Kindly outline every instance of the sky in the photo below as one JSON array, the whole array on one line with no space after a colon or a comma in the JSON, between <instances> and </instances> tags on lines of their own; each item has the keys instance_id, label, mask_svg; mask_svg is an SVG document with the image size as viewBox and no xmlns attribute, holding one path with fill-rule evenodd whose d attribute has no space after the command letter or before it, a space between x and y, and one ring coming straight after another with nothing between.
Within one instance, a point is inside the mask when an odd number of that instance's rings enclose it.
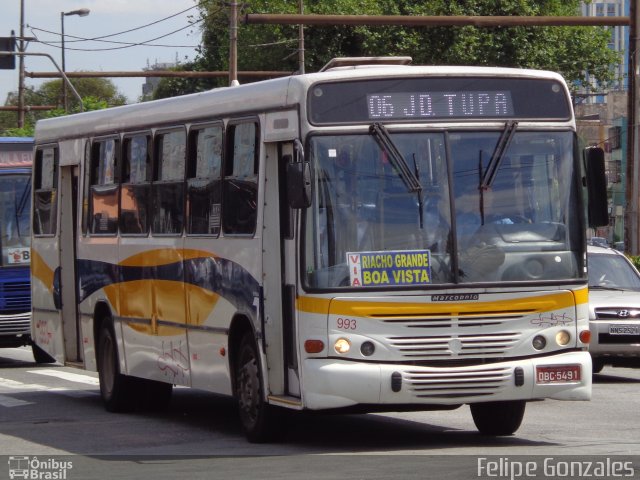
<instances>
[{"instance_id":1,"label":"sky","mask_svg":"<svg viewBox=\"0 0 640 480\"><path fill-rule=\"evenodd\" d=\"M83 17L72 15L64 17L65 45L65 71L139 71L148 66L157 63L176 63L194 59L201 35L198 25L189 26L190 17L198 17L197 0L24 0L24 37L36 37L39 41L29 42L27 52L48 53L61 66L61 13L86 8L90 10L90 14ZM0 0L0 37L9 37L13 29L19 36L21 0ZM120 92L125 95L130 103L136 102L141 95L144 78L110 78ZM7 94L18 89L18 61L15 70L0 70L0 104L4 104ZM53 72L57 71L51 60L45 57L25 56L25 68L26 72ZM25 86L37 86L46 80L25 78ZM129 46L126 44L142 42L163 46ZM115 34L99 41L85 40ZM137 29L127 33L118 34L132 29Z\"/></svg>"}]
</instances>

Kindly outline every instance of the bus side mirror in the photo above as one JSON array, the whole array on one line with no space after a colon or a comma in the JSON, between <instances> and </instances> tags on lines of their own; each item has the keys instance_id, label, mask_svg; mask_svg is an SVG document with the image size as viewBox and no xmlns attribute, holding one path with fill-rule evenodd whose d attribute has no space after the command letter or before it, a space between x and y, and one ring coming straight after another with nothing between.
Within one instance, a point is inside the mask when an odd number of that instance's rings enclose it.
<instances>
[{"instance_id":1,"label":"bus side mirror","mask_svg":"<svg viewBox=\"0 0 640 480\"><path fill-rule=\"evenodd\" d=\"M303 209L307 208L311 205L312 189L311 168L309 162L305 161L304 148L299 139L295 139L293 143L293 156L289 155L285 155L285 159L288 159L286 171L287 193L287 199L290 207L294 209Z\"/></svg>"},{"instance_id":2,"label":"bus side mirror","mask_svg":"<svg viewBox=\"0 0 640 480\"><path fill-rule=\"evenodd\" d=\"M286 176L287 188L287 199L290 207L296 209L303 209L308 208L311 204L311 193L312 189L311 172L311 168L309 162L302 161L302 162L291 163L287 164Z\"/></svg>"},{"instance_id":3,"label":"bus side mirror","mask_svg":"<svg viewBox=\"0 0 640 480\"><path fill-rule=\"evenodd\" d=\"M607 187L605 170L604 149L596 147L590 147L585 150L585 160L586 182L588 197L588 217L589 227L595 227L604 226L609 224L607 193Z\"/></svg>"}]
</instances>

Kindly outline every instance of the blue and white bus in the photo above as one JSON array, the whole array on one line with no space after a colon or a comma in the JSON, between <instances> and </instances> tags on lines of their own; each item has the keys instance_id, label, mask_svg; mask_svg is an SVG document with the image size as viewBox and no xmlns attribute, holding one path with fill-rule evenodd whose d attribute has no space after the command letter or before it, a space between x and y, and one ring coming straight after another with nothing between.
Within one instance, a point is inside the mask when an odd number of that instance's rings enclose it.
<instances>
[{"instance_id":1,"label":"blue and white bus","mask_svg":"<svg viewBox=\"0 0 640 480\"><path fill-rule=\"evenodd\" d=\"M0 137L0 243L2 253L0 263L0 347L19 347L31 344L30 328L31 318L30 273L30 240L31 178L33 139L26 137ZM34 355L37 361L45 362L49 358L38 347L34 347Z\"/></svg>"}]
</instances>

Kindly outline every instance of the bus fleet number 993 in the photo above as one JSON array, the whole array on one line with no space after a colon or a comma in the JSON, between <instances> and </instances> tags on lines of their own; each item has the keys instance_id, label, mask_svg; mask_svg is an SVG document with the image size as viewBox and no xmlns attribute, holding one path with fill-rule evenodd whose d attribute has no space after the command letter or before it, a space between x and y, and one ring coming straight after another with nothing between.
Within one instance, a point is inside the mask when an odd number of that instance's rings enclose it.
<instances>
[{"instance_id":1,"label":"bus fleet number 993","mask_svg":"<svg viewBox=\"0 0 640 480\"><path fill-rule=\"evenodd\" d=\"M357 326L357 322L356 319L352 319L339 317L337 320L337 327L338 329L347 330L356 330Z\"/></svg>"}]
</instances>

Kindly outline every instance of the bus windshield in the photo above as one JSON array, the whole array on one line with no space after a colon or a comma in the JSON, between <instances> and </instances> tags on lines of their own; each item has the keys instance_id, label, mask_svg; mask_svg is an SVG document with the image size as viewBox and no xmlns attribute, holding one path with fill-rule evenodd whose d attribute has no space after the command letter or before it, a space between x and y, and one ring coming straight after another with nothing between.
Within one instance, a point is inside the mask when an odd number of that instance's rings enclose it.
<instances>
[{"instance_id":1,"label":"bus windshield","mask_svg":"<svg viewBox=\"0 0 640 480\"><path fill-rule=\"evenodd\" d=\"M0 174L0 211L2 221L0 225L0 240L2 247L2 267L29 264L30 256L30 227L31 189L30 174Z\"/></svg>"},{"instance_id":2,"label":"bus windshield","mask_svg":"<svg viewBox=\"0 0 640 480\"><path fill-rule=\"evenodd\" d=\"M308 288L424 287L430 285L576 279L582 276L580 220L575 213L580 210L574 160L574 134L569 131L520 130L515 122L507 122L503 131L390 132L387 136L393 147L387 147L374 130L361 134L312 136L309 141L309 154L314 170L314 195L312 205L306 212L304 263L305 281ZM408 177L419 182L419 187L409 188ZM401 159L391 159L393 148L401 155Z\"/></svg>"}]
</instances>

